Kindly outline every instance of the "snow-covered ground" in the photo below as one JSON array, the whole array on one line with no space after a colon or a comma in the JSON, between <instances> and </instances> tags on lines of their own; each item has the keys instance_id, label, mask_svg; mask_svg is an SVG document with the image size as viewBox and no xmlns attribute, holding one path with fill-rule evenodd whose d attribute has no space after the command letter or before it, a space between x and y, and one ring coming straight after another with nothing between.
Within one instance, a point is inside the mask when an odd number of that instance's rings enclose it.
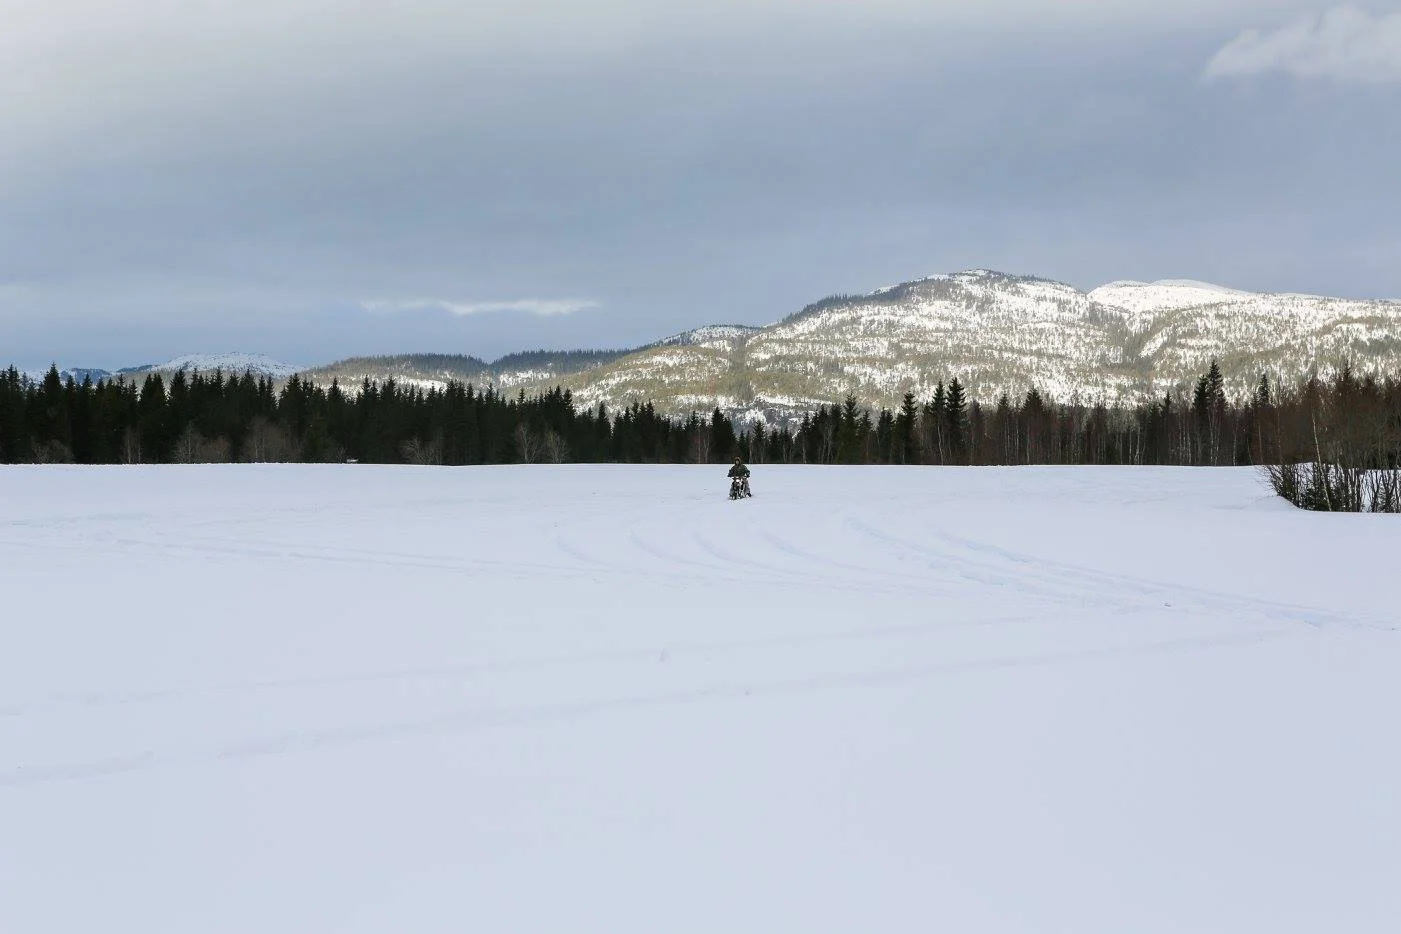
<instances>
[{"instance_id":1,"label":"snow-covered ground","mask_svg":"<svg viewBox=\"0 0 1401 934\"><path fill-rule=\"evenodd\" d=\"M1249 470L784 468L759 466L753 501L726 502L723 468L557 467L442 469L356 467L10 468L0 470L0 924L4 932L259 932L1054 932L1390 932L1401 929L1401 593L1396 574L1401 526L1393 517L1302 513L1268 496Z\"/></svg>"}]
</instances>

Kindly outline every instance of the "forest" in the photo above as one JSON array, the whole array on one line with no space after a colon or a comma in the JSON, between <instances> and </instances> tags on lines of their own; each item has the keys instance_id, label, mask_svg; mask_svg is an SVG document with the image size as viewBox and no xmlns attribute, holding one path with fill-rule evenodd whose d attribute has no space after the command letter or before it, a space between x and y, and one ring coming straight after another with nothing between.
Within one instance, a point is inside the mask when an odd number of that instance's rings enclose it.
<instances>
[{"instance_id":1,"label":"forest","mask_svg":"<svg viewBox=\"0 0 1401 934\"><path fill-rule=\"evenodd\" d=\"M977 465L1084 464L1119 465L1258 466L1281 495L1304 508L1338 511L1401 511L1401 382L1342 369L1326 379L1315 376L1277 387L1264 375L1249 398L1229 399L1215 361L1191 389L1135 406L1088 405L1050 399L1033 387L1018 399L1004 395L990 405L971 400L957 377L939 383L930 399L907 393L891 407L872 412L853 399L820 407L790 427L770 428L761 423L738 423L720 410L673 420L644 402L617 409L576 405L570 392L559 388L530 398L457 382L435 390L393 382L322 386L294 377L282 384L247 374L186 372L102 381L63 379L55 368L36 381L11 368L0 374L0 463L118 464L248 462L345 462L449 465L566 462L720 463L737 455L752 463Z\"/></svg>"}]
</instances>

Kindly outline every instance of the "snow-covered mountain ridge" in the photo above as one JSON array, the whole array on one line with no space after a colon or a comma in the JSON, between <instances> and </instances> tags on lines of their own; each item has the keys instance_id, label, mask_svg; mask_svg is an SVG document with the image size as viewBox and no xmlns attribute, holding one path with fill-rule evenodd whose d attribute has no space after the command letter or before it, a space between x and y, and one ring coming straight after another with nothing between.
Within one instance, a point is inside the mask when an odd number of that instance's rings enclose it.
<instances>
[{"instance_id":1,"label":"snow-covered mountain ridge","mask_svg":"<svg viewBox=\"0 0 1401 934\"><path fill-rule=\"evenodd\" d=\"M854 394L866 406L891 406L908 390L927 398L938 382L957 376L977 399L992 401L1004 392L1020 396L1032 385L1056 398L1131 403L1188 385L1214 359L1219 360L1233 389L1244 392L1264 371L1286 380L1351 361L1359 371L1401 371L1401 302L1249 292L1191 280L1115 281L1086 292L1060 282L984 269L925 277L854 296L835 296L815 303L767 327L717 326L698 328L639 349L580 361L578 366L510 367L501 360L476 376L503 389L530 391L564 385L582 404L617 406L647 401L674 415L717 407L756 418L781 419ZM445 383L444 374L383 368L364 359L354 374L358 378L409 378L424 386ZM337 367L311 372L313 379L345 378Z\"/></svg>"},{"instance_id":2,"label":"snow-covered mountain ridge","mask_svg":"<svg viewBox=\"0 0 1401 934\"><path fill-rule=\"evenodd\" d=\"M1085 292L1062 282L979 269L931 276L856 295L839 295L818 301L768 326L714 325L683 332L636 349L522 352L489 362L466 355L426 354L355 358L300 372L316 383L354 388L364 380L390 380L431 389L455 380L514 393L566 387L580 404L616 407L647 401L673 416L719 407L735 415L779 421L853 394L865 406L894 406L907 390L927 399L939 381L959 377L973 397L989 403L1005 392L1017 397L1033 386L1058 399L1135 403L1189 385L1213 358L1220 362L1231 390L1245 392L1264 371L1286 381L1349 361L1360 372L1401 372L1401 302L1306 295L1255 293L1192 280L1115 281ZM251 372L283 380L299 369L257 354L188 355L164 363L119 371L118 376L185 370Z\"/></svg>"},{"instance_id":3,"label":"snow-covered mountain ridge","mask_svg":"<svg viewBox=\"0 0 1401 934\"><path fill-rule=\"evenodd\" d=\"M276 379L287 378L299 372L302 368L278 361L264 354L231 352L225 353L184 355L162 363L119 370L123 374L141 374L153 372L170 373L179 371L212 373L217 370L227 375L250 373L256 376L267 376Z\"/></svg>"}]
</instances>

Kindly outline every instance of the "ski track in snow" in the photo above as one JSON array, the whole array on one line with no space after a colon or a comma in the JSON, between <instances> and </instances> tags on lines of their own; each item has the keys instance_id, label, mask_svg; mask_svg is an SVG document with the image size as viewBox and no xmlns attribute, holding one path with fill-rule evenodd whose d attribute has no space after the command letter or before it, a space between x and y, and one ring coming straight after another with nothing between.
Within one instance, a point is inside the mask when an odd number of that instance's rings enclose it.
<instances>
[{"instance_id":1,"label":"ski track in snow","mask_svg":"<svg viewBox=\"0 0 1401 934\"><path fill-rule=\"evenodd\" d=\"M1316 930L1321 917L1348 931L1392 931L1401 911L1391 880L1401 867L1396 755L1379 742L1400 700L1401 626L1386 582L1401 533L1395 519L1299 513L1263 497L1252 473L1232 470L759 468L761 494L734 504L724 498L723 467L0 469L0 584L14 605L0 627L0 878L19 882L0 897L0 931L91 930L84 907L57 897L69 885L95 891L144 931L716 930L741 905L744 930L928 930L933 917L957 929L1000 931ZM586 917L502 894L564 890L682 859L687 880L718 896L686 918L657 922L657 902L603 901ZM334 849L312 816L339 790L406 814L417 842L385 849L372 811L337 830ZM279 887L311 863L345 909ZM1276 794L1297 829L1289 843L1247 844L1272 832ZM804 881L752 891L745 882L790 864ZM855 886L881 919L844 913L843 887ZM204 913L230 883L246 894L216 920ZM280 841L273 849L246 836L252 826ZM1070 896L1082 882L1101 894L1091 903ZM635 811L657 793L671 804ZM453 909L470 892L474 915Z\"/></svg>"}]
</instances>

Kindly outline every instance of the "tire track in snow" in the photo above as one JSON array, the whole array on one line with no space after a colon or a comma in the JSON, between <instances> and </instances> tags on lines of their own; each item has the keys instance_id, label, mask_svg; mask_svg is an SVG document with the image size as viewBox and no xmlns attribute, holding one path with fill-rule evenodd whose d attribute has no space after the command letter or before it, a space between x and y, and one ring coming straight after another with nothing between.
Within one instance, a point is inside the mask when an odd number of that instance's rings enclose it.
<instances>
[{"instance_id":1,"label":"tire track in snow","mask_svg":"<svg viewBox=\"0 0 1401 934\"><path fill-rule=\"evenodd\" d=\"M854 571L865 576L860 578L815 571L804 572L782 568L776 565L727 553L698 533L692 533L696 543L718 559L733 563L737 567L757 568L776 575L782 575L791 582L806 587L818 587L830 591L854 592L866 595L936 597L941 598L955 596L959 591L941 584L929 576L909 575L818 560L815 566L832 571ZM779 584L785 581L776 579L765 579L765 583ZM776 549L781 553L791 553L780 549ZM759 537L771 538L765 534Z\"/></svg>"},{"instance_id":2,"label":"tire track in snow","mask_svg":"<svg viewBox=\"0 0 1401 934\"><path fill-rule=\"evenodd\" d=\"M909 541L873 527L860 520L847 519L849 525L872 538L930 558L991 574L986 581L1063 601L1107 603L1126 609L1155 609L1159 607L1142 602L1143 597L1168 597L1176 610L1247 612L1272 621L1299 623L1316 628L1335 626L1387 631L1401 630L1401 623L1391 619L1339 613L1322 608L1269 601L1182 584L1171 584L1037 557L938 530L931 530L931 534L960 550L952 552ZM979 560L967 556L967 551L989 555L995 561ZM1114 596L1094 587L1118 589L1120 596ZM1082 586L1070 589L1060 586L1078 580Z\"/></svg>"},{"instance_id":3,"label":"tire track in snow","mask_svg":"<svg viewBox=\"0 0 1401 934\"><path fill-rule=\"evenodd\" d=\"M179 750L163 753L150 748L134 754L84 762L9 766L0 775L0 787L18 788L216 762L266 758L360 744L436 736L451 736L483 729L538 726L610 714L657 710L676 706L717 701L728 702L836 691L869 689L1005 669L1070 665L1132 657L1255 645L1289 635L1276 631L1159 641L1126 646L996 656L957 662L872 668L792 678L719 681L679 690L588 698L531 706L470 708L431 716L371 725L359 725L295 731L206 750Z\"/></svg>"},{"instance_id":4,"label":"tire track in snow","mask_svg":"<svg viewBox=\"0 0 1401 934\"><path fill-rule=\"evenodd\" d=\"M936 637L952 631L1040 621L1042 614L1020 613L955 622L922 622L780 634L754 638L719 640L666 641L651 646L612 652L553 655L335 674L299 678L271 679L204 686L120 692L100 692L55 695L34 703L0 708L0 719L49 714L75 710L182 703L194 700L288 691L426 680L453 680L496 677L562 668L655 663L660 652L676 659L742 655L746 653L918 636Z\"/></svg>"},{"instance_id":5,"label":"tire track in snow","mask_svg":"<svg viewBox=\"0 0 1401 934\"><path fill-rule=\"evenodd\" d=\"M576 567L500 559L463 557L456 559L445 559L437 555L335 546L314 546L303 543L283 543L264 540L258 547L236 544L234 540L180 538L175 542L126 537L115 537L109 540L117 545L183 553L194 552L283 561L300 560L435 570L464 571L486 568L496 573L515 571L576 574L580 569Z\"/></svg>"},{"instance_id":6,"label":"tire track in snow","mask_svg":"<svg viewBox=\"0 0 1401 934\"><path fill-rule=\"evenodd\" d=\"M1051 568L1057 576L1073 576L1089 583L1100 583L1128 588L1141 593L1174 597L1185 594L1214 609L1240 609L1260 613L1268 618L1291 622L1300 622L1317 627L1328 625L1387 631L1401 630L1401 624L1397 620L1360 614L1340 613L1318 607L1265 600L1188 585L1180 585L1043 558L936 530L935 535L962 548L988 554L1010 563L1042 569Z\"/></svg>"},{"instance_id":7,"label":"tire track in snow","mask_svg":"<svg viewBox=\"0 0 1401 934\"><path fill-rule=\"evenodd\" d=\"M931 580L930 576L859 565L824 557L793 544L767 530L763 530L759 534L778 550L804 561L809 561L821 566L841 571L852 571L863 574L876 575L894 580L927 585ZM946 594L950 591L940 591Z\"/></svg>"},{"instance_id":8,"label":"tire track in snow","mask_svg":"<svg viewBox=\"0 0 1401 934\"><path fill-rule=\"evenodd\" d=\"M1040 600L1047 600L1078 608L1112 607L1126 614L1159 607L1146 607L1141 602L1116 598L1110 594L1089 592L1083 588L1067 591L1055 580L1038 581L1026 573L1014 574L985 562L981 562L956 554L909 542L848 516L843 524L888 548L893 549L925 559L930 570L950 581L961 580L981 587L1012 591Z\"/></svg>"},{"instance_id":9,"label":"tire track in snow","mask_svg":"<svg viewBox=\"0 0 1401 934\"><path fill-rule=\"evenodd\" d=\"M698 547L718 560L736 568L755 569L771 574L782 575L803 583L814 583L821 582L823 578L819 575L783 567L756 559L737 556L720 548L698 531L693 531L690 538Z\"/></svg>"},{"instance_id":10,"label":"tire track in snow","mask_svg":"<svg viewBox=\"0 0 1401 934\"><path fill-rule=\"evenodd\" d=\"M680 556L670 552L644 538L633 528L629 534L629 540L638 550L652 558L668 565L692 567L713 571L729 572L732 568Z\"/></svg>"},{"instance_id":11,"label":"tire track in snow","mask_svg":"<svg viewBox=\"0 0 1401 934\"><path fill-rule=\"evenodd\" d=\"M1032 568L1045 579L1075 578L1089 584L1117 587L1145 596L1166 597L1176 600L1186 597L1205 609L1252 612L1273 620L1305 624L1318 628L1331 625L1366 629L1397 630L1396 621L1379 618L1363 623L1364 616L1339 613L1318 607L1264 600L1189 585L1175 584L1043 558L945 532L936 529L933 534L959 548L984 554L1016 566Z\"/></svg>"}]
</instances>

